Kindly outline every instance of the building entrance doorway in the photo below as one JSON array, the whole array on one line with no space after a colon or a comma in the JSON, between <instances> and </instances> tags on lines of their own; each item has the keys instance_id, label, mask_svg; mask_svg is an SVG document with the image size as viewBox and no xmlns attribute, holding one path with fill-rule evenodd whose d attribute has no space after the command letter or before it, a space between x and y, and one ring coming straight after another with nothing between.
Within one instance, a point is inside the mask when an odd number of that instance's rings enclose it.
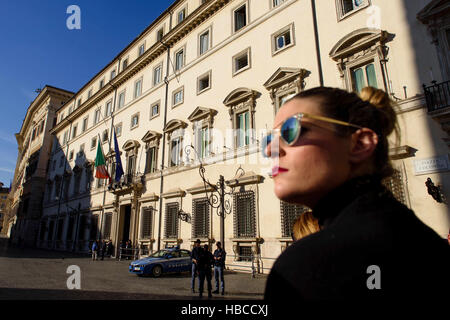
<instances>
[{"instance_id":1,"label":"building entrance doorway","mask_svg":"<svg viewBox=\"0 0 450 320\"><path fill-rule=\"evenodd\" d=\"M130 232L131 212L131 204L127 204L129 205L125 205L122 207L121 224L121 231L119 236L119 240L125 242L129 240L130 238Z\"/></svg>"}]
</instances>

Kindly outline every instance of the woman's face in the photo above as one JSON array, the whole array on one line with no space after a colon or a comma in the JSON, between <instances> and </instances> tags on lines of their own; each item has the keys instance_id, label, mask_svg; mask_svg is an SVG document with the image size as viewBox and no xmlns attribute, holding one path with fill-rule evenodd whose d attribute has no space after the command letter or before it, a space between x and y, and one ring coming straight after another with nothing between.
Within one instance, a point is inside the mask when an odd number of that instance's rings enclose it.
<instances>
[{"instance_id":1,"label":"woman's face","mask_svg":"<svg viewBox=\"0 0 450 320\"><path fill-rule=\"evenodd\" d=\"M341 136L336 133L333 124L315 119L303 118L301 124L301 133L299 139L291 146L287 146L282 140L278 140L278 153L276 149L277 143L272 142L267 151L274 161L272 170L275 187L275 195L282 200L306 205L313 208L320 199L330 191L349 179L351 166L349 160L350 138ZM274 123L276 128L280 128L282 122L292 116L301 112L325 116L321 111L317 100L308 98L289 100L277 113Z\"/></svg>"}]
</instances>

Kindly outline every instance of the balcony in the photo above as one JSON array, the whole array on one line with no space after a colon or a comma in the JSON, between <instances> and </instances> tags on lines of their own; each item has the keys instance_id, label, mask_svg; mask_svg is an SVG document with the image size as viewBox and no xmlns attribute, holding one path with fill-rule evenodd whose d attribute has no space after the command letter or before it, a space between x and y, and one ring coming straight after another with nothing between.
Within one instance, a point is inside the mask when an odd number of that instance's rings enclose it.
<instances>
[{"instance_id":1,"label":"balcony","mask_svg":"<svg viewBox=\"0 0 450 320\"><path fill-rule=\"evenodd\" d=\"M121 177L120 182L114 182L108 186L108 190L113 193L117 195L122 195L130 193L133 191L140 191L143 187L145 183L145 175L141 174L126 174Z\"/></svg>"},{"instance_id":2,"label":"balcony","mask_svg":"<svg viewBox=\"0 0 450 320\"><path fill-rule=\"evenodd\" d=\"M446 81L439 83L432 81L432 85L430 86L423 85L424 93L426 101L428 111L428 115L430 116L441 125L442 130L446 132L448 136L444 139L450 149L450 81Z\"/></svg>"}]
</instances>

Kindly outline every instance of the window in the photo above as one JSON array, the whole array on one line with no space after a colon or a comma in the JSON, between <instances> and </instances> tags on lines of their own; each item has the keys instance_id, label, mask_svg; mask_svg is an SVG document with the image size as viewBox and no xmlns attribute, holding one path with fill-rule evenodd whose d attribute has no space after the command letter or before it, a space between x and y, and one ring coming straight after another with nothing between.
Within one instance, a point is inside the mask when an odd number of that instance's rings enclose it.
<instances>
[{"instance_id":1,"label":"window","mask_svg":"<svg viewBox=\"0 0 450 320\"><path fill-rule=\"evenodd\" d=\"M76 125L74 125L72 129L72 139L76 137L77 136L77 132L78 124Z\"/></svg>"},{"instance_id":2,"label":"window","mask_svg":"<svg viewBox=\"0 0 450 320\"><path fill-rule=\"evenodd\" d=\"M211 88L211 71L208 71L207 73L200 76L197 80L197 94L199 94Z\"/></svg>"},{"instance_id":3,"label":"window","mask_svg":"<svg viewBox=\"0 0 450 320\"><path fill-rule=\"evenodd\" d=\"M141 239L151 239L152 237L153 214L153 208L151 207L144 207L143 209L142 207L141 222Z\"/></svg>"},{"instance_id":4,"label":"window","mask_svg":"<svg viewBox=\"0 0 450 320\"><path fill-rule=\"evenodd\" d=\"M85 132L87 130L88 126L88 117L86 117L83 119L82 126L82 132Z\"/></svg>"},{"instance_id":5,"label":"window","mask_svg":"<svg viewBox=\"0 0 450 320\"><path fill-rule=\"evenodd\" d=\"M140 56L144 54L145 50L145 44L143 44L139 46L138 52L138 56Z\"/></svg>"},{"instance_id":6,"label":"window","mask_svg":"<svg viewBox=\"0 0 450 320\"><path fill-rule=\"evenodd\" d=\"M64 131L63 144L64 146L68 141L68 136L69 132L67 130L65 133Z\"/></svg>"},{"instance_id":7,"label":"window","mask_svg":"<svg viewBox=\"0 0 450 320\"><path fill-rule=\"evenodd\" d=\"M186 17L186 8L184 8L180 10L177 14L177 24L181 23Z\"/></svg>"},{"instance_id":8,"label":"window","mask_svg":"<svg viewBox=\"0 0 450 320\"><path fill-rule=\"evenodd\" d=\"M134 97L135 99L141 96L142 92L142 78L140 79L135 82L134 91Z\"/></svg>"},{"instance_id":9,"label":"window","mask_svg":"<svg viewBox=\"0 0 450 320\"><path fill-rule=\"evenodd\" d=\"M173 98L172 106L174 107L178 105L183 103L184 99L184 88L180 88L175 91L172 96Z\"/></svg>"},{"instance_id":10,"label":"window","mask_svg":"<svg viewBox=\"0 0 450 320\"><path fill-rule=\"evenodd\" d=\"M75 171L74 180L74 189L73 191L75 195L79 194L80 190L80 186L82 171L80 168L79 170Z\"/></svg>"},{"instance_id":11,"label":"window","mask_svg":"<svg viewBox=\"0 0 450 320\"><path fill-rule=\"evenodd\" d=\"M101 79L99 83L99 90L103 88L104 86L104 84L105 80L103 79Z\"/></svg>"},{"instance_id":12,"label":"window","mask_svg":"<svg viewBox=\"0 0 450 320\"><path fill-rule=\"evenodd\" d=\"M255 201L255 196L253 191L245 191L234 194L234 232L236 238L250 238L256 236L256 224Z\"/></svg>"},{"instance_id":13,"label":"window","mask_svg":"<svg viewBox=\"0 0 450 320\"><path fill-rule=\"evenodd\" d=\"M97 137L93 137L91 140L91 151L93 148L94 150L97 145Z\"/></svg>"},{"instance_id":14,"label":"window","mask_svg":"<svg viewBox=\"0 0 450 320\"><path fill-rule=\"evenodd\" d=\"M70 106L68 111L68 115L70 115L72 113L73 107L74 106Z\"/></svg>"},{"instance_id":15,"label":"window","mask_svg":"<svg viewBox=\"0 0 450 320\"><path fill-rule=\"evenodd\" d=\"M403 176L401 170L394 169L394 173L390 176L382 180L383 185L390 191L397 200L407 206L406 195L403 180Z\"/></svg>"},{"instance_id":16,"label":"window","mask_svg":"<svg viewBox=\"0 0 450 320\"><path fill-rule=\"evenodd\" d=\"M118 101L118 109L122 108L125 104L125 91L123 91L119 94Z\"/></svg>"},{"instance_id":17,"label":"window","mask_svg":"<svg viewBox=\"0 0 450 320\"><path fill-rule=\"evenodd\" d=\"M196 149L198 150L198 154L201 159L205 158L205 157L209 156L210 137L209 128L210 127L204 126L206 127L202 127L195 133L197 134L197 138Z\"/></svg>"},{"instance_id":18,"label":"window","mask_svg":"<svg viewBox=\"0 0 450 320\"><path fill-rule=\"evenodd\" d=\"M282 4L285 0L271 0L272 7L276 7Z\"/></svg>"},{"instance_id":19,"label":"window","mask_svg":"<svg viewBox=\"0 0 450 320\"><path fill-rule=\"evenodd\" d=\"M175 71L177 71L181 69L184 65L185 56L184 52L184 48L175 53Z\"/></svg>"},{"instance_id":20,"label":"window","mask_svg":"<svg viewBox=\"0 0 450 320\"><path fill-rule=\"evenodd\" d=\"M72 161L74 157L74 152L72 149L69 154L69 161Z\"/></svg>"},{"instance_id":21,"label":"window","mask_svg":"<svg viewBox=\"0 0 450 320\"><path fill-rule=\"evenodd\" d=\"M131 129L138 127L139 123L139 113L135 114L134 114L131 119Z\"/></svg>"},{"instance_id":22,"label":"window","mask_svg":"<svg viewBox=\"0 0 450 320\"><path fill-rule=\"evenodd\" d=\"M247 4L243 4L243 5L233 11L233 18L234 16L233 22L234 28L234 32L236 32L241 29L247 25Z\"/></svg>"},{"instance_id":23,"label":"window","mask_svg":"<svg viewBox=\"0 0 450 320\"><path fill-rule=\"evenodd\" d=\"M211 28L209 28L209 29L203 32L199 35L199 55L201 55L208 51L211 45L211 38L210 36L211 32Z\"/></svg>"},{"instance_id":24,"label":"window","mask_svg":"<svg viewBox=\"0 0 450 320\"><path fill-rule=\"evenodd\" d=\"M158 85L161 81L162 75L162 64L161 64L157 66L153 69L153 84L154 86Z\"/></svg>"},{"instance_id":25,"label":"window","mask_svg":"<svg viewBox=\"0 0 450 320\"><path fill-rule=\"evenodd\" d=\"M158 42L161 41L164 35L164 28L160 28L157 32L157 36L156 37Z\"/></svg>"},{"instance_id":26,"label":"window","mask_svg":"<svg viewBox=\"0 0 450 320\"><path fill-rule=\"evenodd\" d=\"M210 215L209 210L209 206L208 202L206 198L200 199L194 199L192 204L193 212L192 234L192 238L209 238L209 217Z\"/></svg>"},{"instance_id":27,"label":"window","mask_svg":"<svg viewBox=\"0 0 450 320\"><path fill-rule=\"evenodd\" d=\"M375 70L374 63L373 62L366 65L359 67L351 69L352 85L354 91L360 93L363 88L367 86L371 86L378 89L377 82L377 78Z\"/></svg>"},{"instance_id":28,"label":"window","mask_svg":"<svg viewBox=\"0 0 450 320\"><path fill-rule=\"evenodd\" d=\"M116 125L115 128L116 137L120 137L122 132L122 123L120 123Z\"/></svg>"},{"instance_id":29,"label":"window","mask_svg":"<svg viewBox=\"0 0 450 320\"><path fill-rule=\"evenodd\" d=\"M289 203L282 201L280 202L281 220L281 225L282 237L286 238L291 237L291 233L293 232L293 225L298 216L309 210L307 207L299 205Z\"/></svg>"},{"instance_id":30,"label":"window","mask_svg":"<svg viewBox=\"0 0 450 320\"><path fill-rule=\"evenodd\" d=\"M278 31L278 32L272 35L272 55L273 55L281 51L294 45L293 32L293 23Z\"/></svg>"},{"instance_id":31,"label":"window","mask_svg":"<svg viewBox=\"0 0 450 320\"><path fill-rule=\"evenodd\" d=\"M100 109L96 109L98 110L95 110L94 117L94 125L96 125L99 121L100 123L100 119L101 113Z\"/></svg>"},{"instance_id":32,"label":"window","mask_svg":"<svg viewBox=\"0 0 450 320\"><path fill-rule=\"evenodd\" d=\"M122 70L125 70L128 66L128 58L127 58L123 60L122 65Z\"/></svg>"},{"instance_id":33,"label":"window","mask_svg":"<svg viewBox=\"0 0 450 320\"><path fill-rule=\"evenodd\" d=\"M237 115L237 119L236 146L238 147L242 147L250 144L250 133L249 131L251 127L249 118L250 116L249 111L248 111L238 114Z\"/></svg>"},{"instance_id":34,"label":"window","mask_svg":"<svg viewBox=\"0 0 450 320\"><path fill-rule=\"evenodd\" d=\"M247 49L239 53L233 57L233 76L241 72L250 68L250 48L247 48Z\"/></svg>"},{"instance_id":35,"label":"window","mask_svg":"<svg viewBox=\"0 0 450 320\"><path fill-rule=\"evenodd\" d=\"M178 218L179 204L177 203L167 203L166 206L165 227L165 238L177 238L178 236Z\"/></svg>"},{"instance_id":36,"label":"window","mask_svg":"<svg viewBox=\"0 0 450 320\"><path fill-rule=\"evenodd\" d=\"M108 134L108 129L105 129L102 134L102 143L108 142L109 135Z\"/></svg>"},{"instance_id":37,"label":"window","mask_svg":"<svg viewBox=\"0 0 450 320\"><path fill-rule=\"evenodd\" d=\"M336 0L336 6L338 13L338 15L339 19L340 19L346 16L351 13L359 10L369 5L369 0Z\"/></svg>"},{"instance_id":38,"label":"window","mask_svg":"<svg viewBox=\"0 0 450 320\"><path fill-rule=\"evenodd\" d=\"M77 102L77 108L81 106L82 100L80 97Z\"/></svg>"},{"instance_id":39,"label":"window","mask_svg":"<svg viewBox=\"0 0 450 320\"><path fill-rule=\"evenodd\" d=\"M91 98L93 90L91 88L88 92L88 99Z\"/></svg>"},{"instance_id":40,"label":"window","mask_svg":"<svg viewBox=\"0 0 450 320\"><path fill-rule=\"evenodd\" d=\"M116 74L116 69L115 69L111 71L110 76L110 80L113 80L115 78Z\"/></svg>"},{"instance_id":41,"label":"window","mask_svg":"<svg viewBox=\"0 0 450 320\"><path fill-rule=\"evenodd\" d=\"M151 119L159 115L160 106L160 102L156 102L158 103L155 103L151 105L150 118Z\"/></svg>"},{"instance_id":42,"label":"window","mask_svg":"<svg viewBox=\"0 0 450 320\"><path fill-rule=\"evenodd\" d=\"M180 136L171 140L170 157L170 165L171 167L178 166L181 164L182 141Z\"/></svg>"},{"instance_id":43,"label":"window","mask_svg":"<svg viewBox=\"0 0 450 320\"><path fill-rule=\"evenodd\" d=\"M80 145L79 151L79 155L82 156L84 153L85 148L85 144L84 143Z\"/></svg>"},{"instance_id":44,"label":"window","mask_svg":"<svg viewBox=\"0 0 450 320\"><path fill-rule=\"evenodd\" d=\"M155 172L156 168L156 147L152 147L148 149L147 148L146 160L145 169L145 173L151 173Z\"/></svg>"},{"instance_id":45,"label":"window","mask_svg":"<svg viewBox=\"0 0 450 320\"><path fill-rule=\"evenodd\" d=\"M112 111L112 101L108 101L106 104L105 109L105 118L111 115Z\"/></svg>"}]
</instances>

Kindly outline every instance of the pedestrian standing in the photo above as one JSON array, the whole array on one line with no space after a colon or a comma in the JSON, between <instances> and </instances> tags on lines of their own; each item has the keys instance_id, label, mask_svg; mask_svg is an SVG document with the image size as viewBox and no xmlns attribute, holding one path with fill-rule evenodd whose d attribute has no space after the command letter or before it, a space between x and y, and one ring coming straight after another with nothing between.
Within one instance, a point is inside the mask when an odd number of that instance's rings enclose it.
<instances>
[{"instance_id":1,"label":"pedestrian standing","mask_svg":"<svg viewBox=\"0 0 450 320\"><path fill-rule=\"evenodd\" d=\"M106 254L110 259L112 255L112 242L110 238L106 245Z\"/></svg>"},{"instance_id":2,"label":"pedestrian standing","mask_svg":"<svg viewBox=\"0 0 450 320\"><path fill-rule=\"evenodd\" d=\"M207 282L208 298L212 298L212 286L211 281L212 277L211 268L214 263L214 258L209 249L209 245L205 244L198 263L199 281L199 297L202 297L203 292L204 288L205 277Z\"/></svg>"},{"instance_id":3,"label":"pedestrian standing","mask_svg":"<svg viewBox=\"0 0 450 320\"><path fill-rule=\"evenodd\" d=\"M92 245L91 252L92 250L92 260L94 261L98 259L98 244L96 240L95 240Z\"/></svg>"},{"instance_id":4,"label":"pedestrian standing","mask_svg":"<svg viewBox=\"0 0 450 320\"><path fill-rule=\"evenodd\" d=\"M192 264L191 273L192 271L191 278L191 287L192 293L195 293L195 279L198 274L198 270L197 265L200 258L201 251L203 250L200 246L201 242L198 238L194 244L194 247L191 253Z\"/></svg>"},{"instance_id":5,"label":"pedestrian standing","mask_svg":"<svg viewBox=\"0 0 450 320\"><path fill-rule=\"evenodd\" d=\"M221 294L224 295L224 291L225 287L224 282L224 272L226 253L224 249L222 249L222 245L220 241L219 240L216 244L217 248L214 252L214 267L215 287L215 291L212 293L219 293L219 281L220 279L221 287Z\"/></svg>"},{"instance_id":6,"label":"pedestrian standing","mask_svg":"<svg viewBox=\"0 0 450 320\"><path fill-rule=\"evenodd\" d=\"M106 242L104 239L101 244L100 250L100 254L101 260L104 260L104 258L106 251Z\"/></svg>"}]
</instances>

